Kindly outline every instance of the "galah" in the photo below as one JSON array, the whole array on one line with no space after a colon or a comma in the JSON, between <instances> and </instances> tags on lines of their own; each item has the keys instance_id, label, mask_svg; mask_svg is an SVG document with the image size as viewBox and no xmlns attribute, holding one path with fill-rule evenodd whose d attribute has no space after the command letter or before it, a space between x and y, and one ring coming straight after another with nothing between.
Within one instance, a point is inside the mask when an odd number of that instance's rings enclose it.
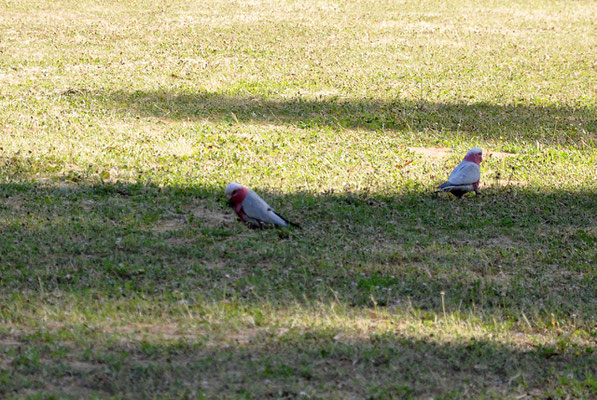
<instances>
[{"instance_id":1,"label":"galah","mask_svg":"<svg viewBox=\"0 0 597 400\"><path fill-rule=\"evenodd\" d=\"M248 226L252 228L263 228L270 225L274 225L286 227L290 225L298 227L299 225L289 221L278 214L259 196L251 190L237 183L231 183L226 186L225 192L229 205L233 207L240 220Z\"/></svg>"},{"instance_id":2,"label":"galah","mask_svg":"<svg viewBox=\"0 0 597 400\"><path fill-rule=\"evenodd\" d=\"M458 166L456 166L450 175L447 182L437 187L441 191L446 191L451 193L460 198L466 193L474 190L476 194L479 194L478 187L480 179L480 164L482 160L482 148L475 147L468 151L463 160Z\"/></svg>"}]
</instances>

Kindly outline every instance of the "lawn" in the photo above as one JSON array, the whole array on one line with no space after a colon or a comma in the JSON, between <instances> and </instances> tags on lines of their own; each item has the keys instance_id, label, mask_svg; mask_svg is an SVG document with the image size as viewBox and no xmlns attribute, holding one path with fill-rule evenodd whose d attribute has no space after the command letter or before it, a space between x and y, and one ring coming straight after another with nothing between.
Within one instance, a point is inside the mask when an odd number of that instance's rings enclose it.
<instances>
[{"instance_id":1,"label":"lawn","mask_svg":"<svg viewBox=\"0 0 597 400\"><path fill-rule=\"evenodd\" d=\"M325 1L321 0L87 1L0 1L0 399L114 398L267 399L513 398L597 399L597 4L593 1ZM250 186L283 215L302 224L302 229L250 230L237 221L223 194L229 181ZM459 198L434 192L470 147L483 147L481 195Z\"/></svg>"}]
</instances>

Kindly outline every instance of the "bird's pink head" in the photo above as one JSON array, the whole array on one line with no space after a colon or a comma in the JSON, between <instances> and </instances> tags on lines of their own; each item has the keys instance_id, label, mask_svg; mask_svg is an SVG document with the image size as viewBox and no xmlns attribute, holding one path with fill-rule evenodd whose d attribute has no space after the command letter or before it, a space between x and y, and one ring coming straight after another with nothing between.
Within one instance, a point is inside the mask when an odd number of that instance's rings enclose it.
<instances>
[{"instance_id":1,"label":"bird's pink head","mask_svg":"<svg viewBox=\"0 0 597 400\"><path fill-rule=\"evenodd\" d=\"M464 158L464 161L468 161L473 162L479 165L482 161L482 149L477 147L475 147L468 151Z\"/></svg>"},{"instance_id":2,"label":"bird's pink head","mask_svg":"<svg viewBox=\"0 0 597 400\"><path fill-rule=\"evenodd\" d=\"M243 200L244 200L248 193L248 189L245 187L237 183L231 183L226 186L225 193L230 205L234 205L241 204Z\"/></svg>"}]
</instances>

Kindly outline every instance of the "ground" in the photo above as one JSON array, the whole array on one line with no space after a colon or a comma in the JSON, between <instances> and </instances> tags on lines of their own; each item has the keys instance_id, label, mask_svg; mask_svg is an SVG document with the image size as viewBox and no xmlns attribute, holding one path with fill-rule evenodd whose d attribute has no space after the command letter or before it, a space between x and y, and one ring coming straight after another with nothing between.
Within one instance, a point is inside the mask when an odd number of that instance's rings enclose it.
<instances>
[{"instance_id":1,"label":"ground","mask_svg":"<svg viewBox=\"0 0 597 400\"><path fill-rule=\"evenodd\" d=\"M326 1L50 1L11 0L0 3L0 398L320 398L324 399L451 398L597 398L597 250L597 69L597 7L593 1ZM224 185L235 180L250 187L287 218L301 223L302 229L249 230L236 220L224 197ZM459 198L434 192L470 147L483 147L481 195Z\"/></svg>"}]
</instances>

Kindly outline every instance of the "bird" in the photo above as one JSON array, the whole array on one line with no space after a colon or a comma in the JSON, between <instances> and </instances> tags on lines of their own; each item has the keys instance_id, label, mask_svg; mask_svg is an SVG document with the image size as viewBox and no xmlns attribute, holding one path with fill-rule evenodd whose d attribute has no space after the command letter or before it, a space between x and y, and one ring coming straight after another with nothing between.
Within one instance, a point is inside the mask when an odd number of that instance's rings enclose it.
<instances>
[{"instance_id":1,"label":"bird","mask_svg":"<svg viewBox=\"0 0 597 400\"><path fill-rule=\"evenodd\" d=\"M228 204L232 207L241 221L251 228L264 228L272 226L279 226L286 227L290 226L301 227L297 224L289 221L280 215L273 209L258 195L253 191L237 183L229 183L225 189L225 193L228 200Z\"/></svg>"},{"instance_id":2,"label":"bird","mask_svg":"<svg viewBox=\"0 0 597 400\"><path fill-rule=\"evenodd\" d=\"M478 188L480 179L480 164L482 161L482 148L475 147L468 151L461 163L456 166L449 176L448 181L438 187L439 191L444 191L449 192L460 198L467 192L474 191L478 196L479 192Z\"/></svg>"}]
</instances>

